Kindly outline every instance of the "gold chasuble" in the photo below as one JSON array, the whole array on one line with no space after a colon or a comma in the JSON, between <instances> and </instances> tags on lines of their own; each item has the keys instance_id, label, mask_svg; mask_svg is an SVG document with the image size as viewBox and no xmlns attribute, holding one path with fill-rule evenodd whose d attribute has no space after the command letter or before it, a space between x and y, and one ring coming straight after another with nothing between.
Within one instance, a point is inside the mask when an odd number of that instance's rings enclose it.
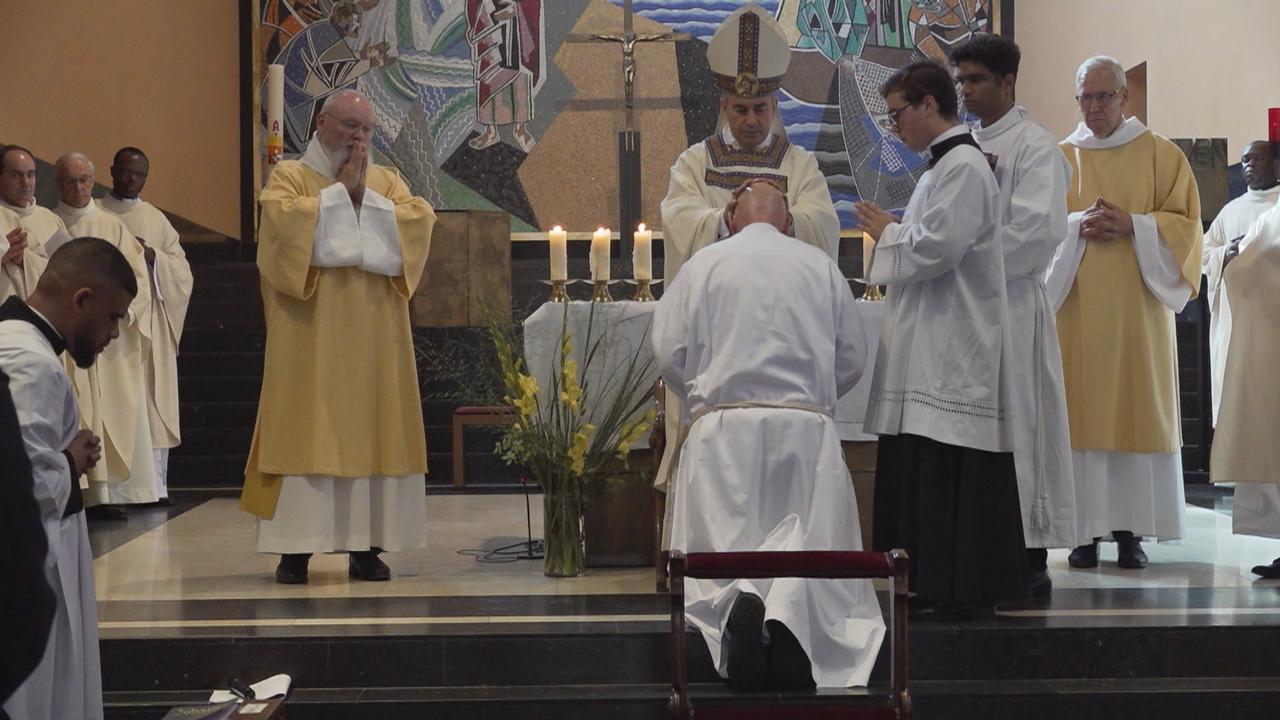
<instances>
[{"instance_id":1,"label":"gold chasuble","mask_svg":"<svg viewBox=\"0 0 1280 720\"><path fill-rule=\"evenodd\" d=\"M1193 296L1199 285L1202 239L1198 188L1182 150L1166 139L1144 129L1134 138L1117 146L1091 149L1067 141L1060 145L1074 172L1068 188L1068 213L1081 213L1100 197L1135 215L1135 237L1107 242L1080 241L1083 251L1074 280L1056 318L1061 345L1072 449L1076 450L1134 453L1179 453L1181 444L1174 310L1162 302L1143 263L1140 249L1145 215L1150 217L1159 235L1152 249L1178 267ZM1073 215L1073 232L1078 236L1080 215Z\"/></svg>"},{"instance_id":2,"label":"gold chasuble","mask_svg":"<svg viewBox=\"0 0 1280 720\"><path fill-rule=\"evenodd\" d=\"M355 267L315 267L311 263L320 207L320 192L335 182L296 160L277 164L260 196L262 210L257 257L268 333L262 392L241 502L242 509L268 520L274 517L283 476L326 475L342 478L420 474L426 471L425 437L408 305L425 265L436 214L425 200L412 196L404 181L391 169L370 164L365 185L393 202L403 264L403 274L392 278Z\"/></svg>"}]
</instances>

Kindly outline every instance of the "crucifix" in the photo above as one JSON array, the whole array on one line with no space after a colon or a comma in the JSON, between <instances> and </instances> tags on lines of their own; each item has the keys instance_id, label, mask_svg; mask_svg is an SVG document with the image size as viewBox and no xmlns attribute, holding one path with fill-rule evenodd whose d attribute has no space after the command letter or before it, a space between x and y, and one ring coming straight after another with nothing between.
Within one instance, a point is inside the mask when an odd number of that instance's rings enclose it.
<instances>
[{"instance_id":1,"label":"crucifix","mask_svg":"<svg viewBox=\"0 0 1280 720\"><path fill-rule=\"evenodd\" d=\"M636 43L688 40L688 35L673 32L637 34L634 30L633 0L624 0L623 15L623 34L594 34L588 39L577 42L615 42L620 44L623 56L622 67L624 94L624 129L618 133L619 199L619 223L618 228L622 257L629 255L632 236L642 218L640 134L635 125L635 86L637 67L635 56Z\"/></svg>"}]
</instances>

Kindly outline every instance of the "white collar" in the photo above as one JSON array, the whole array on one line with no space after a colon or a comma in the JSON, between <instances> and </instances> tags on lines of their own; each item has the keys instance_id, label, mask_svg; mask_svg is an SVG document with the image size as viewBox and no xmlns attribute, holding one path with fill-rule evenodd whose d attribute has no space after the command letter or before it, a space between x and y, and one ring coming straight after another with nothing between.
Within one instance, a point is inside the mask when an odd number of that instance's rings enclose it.
<instances>
[{"instance_id":1,"label":"white collar","mask_svg":"<svg viewBox=\"0 0 1280 720\"><path fill-rule=\"evenodd\" d=\"M1246 188L1246 196L1260 200L1269 200L1273 198L1280 202L1280 184L1264 190L1255 190L1250 188Z\"/></svg>"},{"instance_id":2,"label":"white collar","mask_svg":"<svg viewBox=\"0 0 1280 720\"><path fill-rule=\"evenodd\" d=\"M336 179L339 165L332 156L323 146L317 137L313 135L307 146L306 150L301 158L301 162L325 177L331 179Z\"/></svg>"},{"instance_id":3,"label":"white collar","mask_svg":"<svg viewBox=\"0 0 1280 720\"><path fill-rule=\"evenodd\" d=\"M742 149L742 146L734 137L727 122L721 132L722 141L734 148ZM751 150L761 152L768 149L771 145L774 139L774 135L770 131L762 143Z\"/></svg>"},{"instance_id":4,"label":"white collar","mask_svg":"<svg viewBox=\"0 0 1280 720\"><path fill-rule=\"evenodd\" d=\"M34 210L36 206L34 197L27 206L23 207L15 206L3 201L0 202L4 207L23 217L29 216Z\"/></svg>"},{"instance_id":5,"label":"white collar","mask_svg":"<svg viewBox=\"0 0 1280 720\"><path fill-rule=\"evenodd\" d=\"M1075 131L1066 138L1066 142L1082 149L1109 149L1122 146L1138 138L1147 131L1146 126L1135 117L1129 117L1110 136L1103 138L1096 137L1083 121L1079 123Z\"/></svg>"},{"instance_id":6,"label":"white collar","mask_svg":"<svg viewBox=\"0 0 1280 720\"><path fill-rule=\"evenodd\" d=\"M122 213L127 212L137 207L141 200L140 196L131 199L117 197L113 192L109 192L98 200L100 204L113 210Z\"/></svg>"},{"instance_id":7,"label":"white collar","mask_svg":"<svg viewBox=\"0 0 1280 720\"><path fill-rule=\"evenodd\" d=\"M979 142L991 140L1018 125L1029 117L1027 112L1021 105L1014 105L1007 113L994 123L988 126L983 126L980 121L973 129L973 134Z\"/></svg>"},{"instance_id":8,"label":"white collar","mask_svg":"<svg viewBox=\"0 0 1280 720\"><path fill-rule=\"evenodd\" d=\"M930 142L929 147L931 149L936 145L950 138L970 133L969 127L963 124L958 124L940 134Z\"/></svg>"},{"instance_id":9,"label":"white collar","mask_svg":"<svg viewBox=\"0 0 1280 720\"><path fill-rule=\"evenodd\" d=\"M100 210L92 198L89 203L84 208L76 208L65 203L60 200L55 209L55 213L62 216L67 216L76 218L80 218Z\"/></svg>"}]
</instances>

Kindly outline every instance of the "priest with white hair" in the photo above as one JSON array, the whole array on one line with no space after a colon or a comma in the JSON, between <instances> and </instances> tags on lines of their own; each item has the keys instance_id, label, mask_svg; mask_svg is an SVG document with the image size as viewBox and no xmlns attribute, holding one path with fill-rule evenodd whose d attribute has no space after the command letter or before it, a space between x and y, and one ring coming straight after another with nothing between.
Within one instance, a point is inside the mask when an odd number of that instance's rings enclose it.
<instances>
[{"instance_id":1,"label":"priest with white hair","mask_svg":"<svg viewBox=\"0 0 1280 720\"><path fill-rule=\"evenodd\" d=\"M436 214L426 201L413 195L395 170L371 162L375 110L367 98L355 90L343 90L328 98L318 118L314 135L301 159L281 162L274 168L260 196L262 211L257 258L268 330L262 391L241 501L242 508L258 517L258 552L281 555L274 578L284 584L306 583L312 553L348 553L348 576L365 581L388 581L391 571L378 553L424 547L426 539L425 476L427 457L408 306L425 266Z\"/></svg>"},{"instance_id":2,"label":"priest with white hair","mask_svg":"<svg viewBox=\"0 0 1280 720\"><path fill-rule=\"evenodd\" d=\"M151 341L152 292L143 247L119 218L102 210L92 199L96 168L87 156L73 151L60 157L55 164L55 180L61 200L54 210L73 237L100 237L119 249L134 270L138 288L127 319L121 323L120 334L91 368L70 367L84 426L103 438L105 460L88 474L85 502L93 518L124 519L125 506L154 503L160 499L152 450L145 361Z\"/></svg>"},{"instance_id":3,"label":"priest with white hair","mask_svg":"<svg viewBox=\"0 0 1280 720\"><path fill-rule=\"evenodd\" d=\"M1187 158L1175 144L1147 129L1139 119L1123 115L1128 93L1124 68L1113 58L1102 56L1086 59L1077 70L1075 92L1083 121L1060 145L1073 171L1067 190L1068 232L1048 272L1048 294L1057 311L1057 329L1061 345L1077 502L1078 537L1093 539L1070 553L1069 565L1074 568L1097 567L1099 539L1110 536L1118 543L1118 566L1134 570L1148 565L1141 539L1174 540L1185 535L1185 515L1174 315L1198 292L1203 240L1198 189Z\"/></svg>"}]
</instances>

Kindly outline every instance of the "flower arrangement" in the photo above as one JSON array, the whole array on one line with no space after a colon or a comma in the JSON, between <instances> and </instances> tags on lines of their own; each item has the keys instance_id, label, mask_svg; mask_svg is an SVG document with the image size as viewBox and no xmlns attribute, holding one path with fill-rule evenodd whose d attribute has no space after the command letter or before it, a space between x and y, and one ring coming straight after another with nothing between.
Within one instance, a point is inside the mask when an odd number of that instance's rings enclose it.
<instances>
[{"instance_id":1,"label":"flower arrangement","mask_svg":"<svg viewBox=\"0 0 1280 720\"><path fill-rule=\"evenodd\" d=\"M649 434L656 412L652 405L653 358L646 353L632 354L614 367L602 367L609 356L610 328L598 329L593 303L582 343L578 346L568 329L568 304L559 345L546 388L529 372L522 350L510 323L490 318L489 330L495 349L506 402L516 409L517 420L507 428L497 446L497 453L509 463L524 465L544 492L545 573L554 576L579 576L583 571L582 507L585 484L604 477L607 465L615 456L625 464L631 446Z\"/></svg>"}]
</instances>

